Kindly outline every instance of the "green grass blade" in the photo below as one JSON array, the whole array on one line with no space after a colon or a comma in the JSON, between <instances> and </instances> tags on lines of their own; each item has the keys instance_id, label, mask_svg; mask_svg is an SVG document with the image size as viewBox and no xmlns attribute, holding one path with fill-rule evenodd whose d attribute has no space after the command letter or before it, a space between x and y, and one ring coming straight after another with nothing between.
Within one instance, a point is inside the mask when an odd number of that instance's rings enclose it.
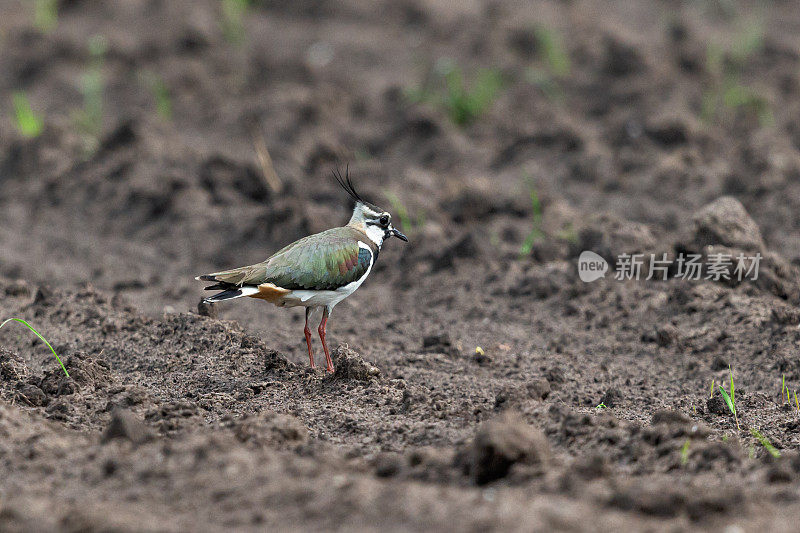
<instances>
[{"instance_id":1,"label":"green grass blade","mask_svg":"<svg viewBox=\"0 0 800 533\"><path fill-rule=\"evenodd\" d=\"M221 4L222 12L222 27L225 38L230 42L234 44L240 44L245 40L246 34L244 24L246 15L250 5L250 0L222 0Z\"/></svg>"},{"instance_id":2,"label":"green grass blade","mask_svg":"<svg viewBox=\"0 0 800 533\"><path fill-rule=\"evenodd\" d=\"M734 406L733 410L735 414L735 394L734 383L734 379L731 367L729 364L730 384L730 391L731 400L734 405Z\"/></svg>"},{"instance_id":3,"label":"green grass blade","mask_svg":"<svg viewBox=\"0 0 800 533\"><path fill-rule=\"evenodd\" d=\"M139 74L142 84L148 89L152 96L156 106L157 114L163 119L167 121L172 120L173 113L172 110L172 102L171 91L163 78L153 71L144 70Z\"/></svg>"},{"instance_id":4,"label":"green grass blade","mask_svg":"<svg viewBox=\"0 0 800 533\"><path fill-rule=\"evenodd\" d=\"M17 318L10 318L0 323L0 329L8 323L14 321L18 322L22 324L32 331L40 340L44 342L51 351L56 358L64 372L69 379L69 374L63 363L53 348L50 344L40 333L24 320Z\"/></svg>"},{"instance_id":5,"label":"green grass blade","mask_svg":"<svg viewBox=\"0 0 800 533\"><path fill-rule=\"evenodd\" d=\"M535 28L535 36L541 51L540 54L545 61L549 70L554 75L562 78L568 76L571 68L571 64L569 56L564 46L560 35L556 30L541 26Z\"/></svg>"},{"instance_id":6,"label":"green grass blade","mask_svg":"<svg viewBox=\"0 0 800 533\"><path fill-rule=\"evenodd\" d=\"M770 443L771 442L756 429L751 429L750 432L774 458L779 458L781 455L779 451Z\"/></svg>"},{"instance_id":7,"label":"green grass blade","mask_svg":"<svg viewBox=\"0 0 800 533\"><path fill-rule=\"evenodd\" d=\"M528 186L532 209L532 225L531 230L526 237L520 249L520 258L527 256L532 252L535 244L545 236L541 228L543 218L540 200L533 181L530 176L526 176L525 180Z\"/></svg>"},{"instance_id":8,"label":"green grass blade","mask_svg":"<svg viewBox=\"0 0 800 533\"><path fill-rule=\"evenodd\" d=\"M152 89L156 102L158 115L167 120L172 120L172 105L170 96L170 92L164 81L159 78L154 78L152 85Z\"/></svg>"},{"instance_id":9,"label":"green grass blade","mask_svg":"<svg viewBox=\"0 0 800 533\"><path fill-rule=\"evenodd\" d=\"M15 123L20 133L27 138L33 138L37 137L41 134L43 127L43 121L35 114L25 93L20 91L12 93L12 101L15 113Z\"/></svg>"},{"instance_id":10,"label":"green grass blade","mask_svg":"<svg viewBox=\"0 0 800 533\"><path fill-rule=\"evenodd\" d=\"M58 22L58 0L34 0L34 26L41 32L46 33L55 28Z\"/></svg>"},{"instance_id":11,"label":"green grass blade","mask_svg":"<svg viewBox=\"0 0 800 533\"><path fill-rule=\"evenodd\" d=\"M731 413L735 413L735 409L732 400L727 391L720 386L718 386L719 390L723 397L727 406L728 406Z\"/></svg>"},{"instance_id":12,"label":"green grass blade","mask_svg":"<svg viewBox=\"0 0 800 533\"><path fill-rule=\"evenodd\" d=\"M689 450L691 442L688 438L683 445L680 452L681 462L682 465L686 465L688 462L689 454Z\"/></svg>"}]
</instances>

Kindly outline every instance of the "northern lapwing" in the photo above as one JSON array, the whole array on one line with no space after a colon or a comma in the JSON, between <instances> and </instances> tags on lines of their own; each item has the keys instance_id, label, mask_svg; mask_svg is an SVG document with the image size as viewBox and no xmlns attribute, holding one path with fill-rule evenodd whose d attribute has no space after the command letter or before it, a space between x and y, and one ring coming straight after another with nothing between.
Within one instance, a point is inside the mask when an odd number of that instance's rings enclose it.
<instances>
[{"instance_id":1,"label":"northern lapwing","mask_svg":"<svg viewBox=\"0 0 800 533\"><path fill-rule=\"evenodd\" d=\"M408 243L407 237L392 226L390 213L362 199L355 189L347 171L343 177L339 171L334 171L334 177L355 202L353 213L347 225L330 229L298 240L281 249L263 262L230 270L198 276L196 280L216 282L204 289L223 291L203 299L208 304L243 297L263 299L280 307L302 306L306 308L304 331L311 368L315 367L308 321L313 308L324 308L318 331L325 354L327 372L335 371L326 341L326 323L334 307L360 287L370 273L385 240L394 236Z\"/></svg>"}]
</instances>

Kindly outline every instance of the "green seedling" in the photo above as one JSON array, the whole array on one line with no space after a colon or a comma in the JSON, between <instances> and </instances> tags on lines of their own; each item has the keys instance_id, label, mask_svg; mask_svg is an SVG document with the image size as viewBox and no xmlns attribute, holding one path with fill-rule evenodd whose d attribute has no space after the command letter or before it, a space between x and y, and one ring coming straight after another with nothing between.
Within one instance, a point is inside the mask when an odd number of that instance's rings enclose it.
<instances>
[{"instance_id":1,"label":"green seedling","mask_svg":"<svg viewBox=\"0 0 800 533\"><path fill-rule=\"evenodd\" d=\"M424 214L421 210L415 219L412 219L405 205L396 194L390 191L385 191L385 195L392 207L394 212L396 212L400 222L401 229L407 234L412 235L416 233L424 226L425 220Z\"/></svg>"},{"instance_id":2,"label":"green seedling","mask_svg":"<svg viewBox=\"0 0 800 533\"><path fill-rule=\"evenodd\" d=\"M544 234L542 230L542 220L543 218L541 205L538 194L531 178L526 176L526 181L528 186L532 207L532 223L531 230L526 237L520 249L520 258L527 256L533 251L534 244L544 238Z\"/></svg>"},{"instance_id":3,"label":"green seedling","mask_svg":"<svg viewBox=\"0 0 800 533\"><path fill-rule=\"evenodd\" d=\"M713 398L713 396L715 388L715 381L716 380L712 379L710 397L709 395L709 399Z\"/></svg>"},{"instance_id":4,"label":"green seedling","mask_svg":"<svg viewBox=\"0 0 800 533\"><path fill-rule=\"evenodd\" d=\"M144 72L143 79L154 98L158 115L164 120L169 121L172 119L172 103L170 91L163 79L153 72Z\"/></svg>"},{"instance_id":5,"label":"green seedling","mask_svg":"<svg viewBox=\"0 0 800 533\"><path fill-rule=\"evenodd\" d=\"M25 93L18 91L12 94L12 99L15 115L15 124L19 132L25 137L30 138L34 138L39 136L43 129L43 121L35 114Z\"/></svg>"},{"instance_id":6,"label":"green seedling","mask_svg":"<svg viewBox=\"0 0 800 533\"><path fill-rule=\"evenodd\" d=\"M608 407L603 403L602 402L596 406L595 409L598 410L605 409Z\"/></svg>"},{"instance_id":7,"label":"green seedling","mask_svg":"<svg viewBox=\"0 0 800 533\"><path fill-rule=\"evenodd\" d=\"M83 96L83 108L77 112L75 117L78 128L85 137L87 152L92 152L97 148L103 125L103 106L105 87L105 82L103 74L103 69L107 47L106 38L100 35L95 35L89 39L90 65L81 78L81 92Z\"/></svg>"},{"instance_id":8,"label":"green seedling","mask_svg":"<svg viewBox=\"0 0 800 533\"><path fill-rule=\"evenodd\" d=\"M722 395L726 404L734 415L736 423L737 429L741 430L738 420L738 416L735 405L735 395L734 380L731 368L729 365L730 381L730 394L721 386L718 387L720 392Z\"/></svg>"},{"instance_id":9,"label":"green seedling","mask_svg":"<svg viewBox=\"0 0 800 533\"><path fill-rule=\"evenodd\" d=\"M725 88L722 96L724 104L731 109L739 109L754 113L758 118L760 124L765 126L774 124L774 116L767 100L763 97L755 90L749 87L739 84L734 84Z\"/></svg>"},{"instance_id":10,"label":"green seedling","mask_svg":"<svg viewBox=\"0 0 800 533\"><path fill-rule=\"evenodd\" d=\"M34 25L41 33L47 33L56 27L58 22L58 0L34 0Z\"/></svg>"},{"instance_id":11,"label":"green seedling","mask_svg":"<svg viewBox=\"0 0 800 533\"><path fill-rule=\"evenodd\" d=\"M535 27L534 33L538 46L540 56L544 61L548 70L553 76L561 78L566 77L570 74L571 68L571 62L568 54L564 46L562 37L557 30L542 26Z\"/></svg>"},{"instance_id":12,"label":"green seedling","mask_svg":"<svg viewBox=\"0 0 800 533\"><path fill-rule=\"evenodd\" d=\"M688 438L684 443L681 449L680 455L681 459L681 465L685 466L688 462L689 454L689 450L691 442Z\"/></svg>"},{"instance_id":13,"label":"green seedling","mask_svg":"<svg viewBox=\"0 0 800 533\"><path fill-rule=\"evenodd\" d=\"M781 396L782 399L784 392L787 388L787 387L785 383L785 374L782 374L782 379Z\"/></svg>"},{"instance_id":14,"label":"green seedling","mask_svg":"<svg viewBox=\"0 0 800 533\"><path fill-rule=\"evenodd\" d=\"M791 392L786 382L785 378L785 374L782 374L782 382L781 399L785 393L787 403L791 407L792 403L791 396ZM800 405L797 401L797 395L795 390L795 402L799 407Z\"/></svg>"},{"instance_id":15,"label":"green seedling","mask_svg":"<svg viewBox=\"0 0 800 533\"><path fill-rule=\"evenodd\" d=\"M246 35L244 21L250 6L250 0L221 0L221 7L222 15L221 26L225 39L234 44L240 44L244 42Z\"/></svg>"},{"instance_id":16,"label":"green seedling","mask_svg":"<svg viewBox=\"0 0 800 533\"><path fill-rule=\"evenodd\" d=\"M757 22L750 22L727 49L711 43L707 48L706 69L709 80L703 94L701 117L704 121L709 122L720 117L722 111L726 109L734 111L740 110L755 115L762 126L774 124L774 116L767 100L754 89L745 85L741 81L742 72L753 55L763 48L764 36L763 24Z\"/></svg>"},{"instance_id":17,"label":"green seedling","mask_svg":"<svg viewBox=\"0 0 800 533\"><path fill-rule=\"evenodd\" d=\"M760 433L757 429L751 428L750 431L751 435L756 438L763 447L775 458L779 458L781 455L779 451L773 446L767 438Z\"/></svg>"},{"instance_id":18,"label":"green seedling","mask_svg":"<svg viewBox=\"0 0 800 533\"><path fill-rule=\"evenodd\" d=\"M471 124L483 115L493 104L502 85L502 78L497 70L483 70L479 72L471 89L467 87L462 72L458 67L454 67L445 74L446 92L442 104L452 121L456 124L462 126Z\"/></svg>"},{"instance_id":19,"label":"green seedling","mask_svg":"<svg viewBox=\"0 0 800 533\"><path fill-rule=\"evenodd\" d=\"M796 389L794 392L794 396L796 408L796 411L799 415L800 413L800 401L798 401L798 397Z\"/></svg>"},{"instance_id":20,"label":"green seedling","mask_svg":"<svg viewBox=\"0 0 800 533\"><path fill-rule=\"evenodd\" d=\"M69 379L69 375L64 365L55 351L48 341L35 329L29 324L25 320L17 318L10 318L0 323L0 328L13 321L17 322L22 324L32 331L51 351L57 360L65 374Z\"/></svg>"},{"instance_id":21,"label":"green seedling","mask_svg":"<svg viewBox=\"0 0 800 533\"><path fill-rule=\"evenodd\" d=\"M482 116L490 109L497 97L503 85L502 75L496 69L483 69L478 72L472 83L468 86L461 68L451 61L443 59L438 62L433 74L433 78L425 82L421 88L406 91L406 98L413 102L431 102L444 111L457 126L465 126L474 122Z\"/></svg>"},{"instance_id":22,"label":"green seedling","mask_svg":"<svg viewBox=\"0 0 800 533\"><path fill-rule=\"evenodd\" d=\"M528 82L538 87L550 101L563 102L563 92L560 85L559 80L566 78L571 72L571 64L569 56L563 44L563 40L557 30L538 25L534 30L537 46L538 54L544 66L540 68L531 67L526 71L525 76Z\"/></svg>"}]
</instances>

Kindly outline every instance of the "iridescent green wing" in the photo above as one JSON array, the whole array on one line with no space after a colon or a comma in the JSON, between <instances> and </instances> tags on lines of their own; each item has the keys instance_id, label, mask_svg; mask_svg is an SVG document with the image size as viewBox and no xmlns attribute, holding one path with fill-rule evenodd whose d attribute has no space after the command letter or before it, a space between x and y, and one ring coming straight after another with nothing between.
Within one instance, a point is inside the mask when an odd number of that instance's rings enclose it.
<instances>
[{"instance_id":1,"label":"iridescent green wing","mask_svg":"<svg viewBox=\"0 0 800 533\"><path fill-rule=\"evenodd\" d=\"M336 228L304 238L278 252L266 261L265 279L279 287L291 289L331 290L346 285L359 279L366 273L371 263L372 255L371 250L359 246L359 233L349 228Z\"/></svg>"},{"instance_id":2,"label":"iridescent green wing","mask_svg":"<svg viewBox=\"0 0 800 533\"><path fill-rule=\"evenodd\" d=\"M264 283L271 283L286 289L332 290L360 279L367 271L371 263L373 253L370 249L359 246L359 241L369 241L355 229L345 227L336 228L298 240L277 252L265 262L242 268L214 274L215 280L238 285L258 285Z\"/></svg>"}]
</instances>

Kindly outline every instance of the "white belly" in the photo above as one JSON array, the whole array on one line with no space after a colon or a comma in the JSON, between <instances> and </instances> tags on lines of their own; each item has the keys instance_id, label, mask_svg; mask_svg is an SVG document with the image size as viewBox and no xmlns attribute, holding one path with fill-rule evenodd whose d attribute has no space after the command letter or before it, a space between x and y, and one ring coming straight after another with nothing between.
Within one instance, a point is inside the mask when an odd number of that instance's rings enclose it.
<instances>
[{"instance_id":1,"label":"white belly","mask_svg":"<svg viewBox=\"0 0 800 533\"><path fill-rule=\"evenodd\" d=\"M342 294L335 290L324 290L320 291L306 290L295 290L285 296L281 303L276 304L282 307L293 307L297 306L314 307L330 306L331 308L337 304L347 296L347 294Z\"/></svg>"}]
</instances>

